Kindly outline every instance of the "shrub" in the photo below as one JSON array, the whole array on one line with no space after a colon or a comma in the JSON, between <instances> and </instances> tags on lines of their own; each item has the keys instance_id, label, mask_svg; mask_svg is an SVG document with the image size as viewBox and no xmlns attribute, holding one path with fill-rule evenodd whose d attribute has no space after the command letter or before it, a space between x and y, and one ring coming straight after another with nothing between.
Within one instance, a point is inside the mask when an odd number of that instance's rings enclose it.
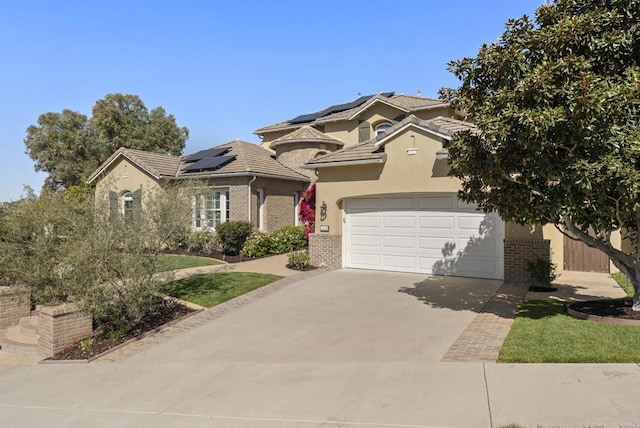
<instances>
[{"instance_id":1,"label":"shrub","mask_svg":"<svg viewBox=\"0 0 640 428\"><path fill-rule=\"evenodd\" d=\"M271 233L271 243L270 254L283 254L285 253L303 248L308 244L305 238L305 228L302 226L288 226Z\"/></svg>"},{"instance_id":2,"label":"shrub","mask_svg":"<svg viewBox=\"0 0 640 428\"><path fill-rule=\"evenodd\" d=\"M300 207L299 218L305 226L305 234L304 236L307 240L309 234L314 232L315 222L315 213L316 191L316 184L314 183L302 194L302 198L300 203Z\"/></svg>"},{"instance_id":3,"label":"shrub","mask_svg":"<svg viewBox=\"0 0 640 428\"><path fill-rule=\"evenodd\" d=\"M291 268L302 270L306 268L309 264L310 257L307 251L299 251L297 252L293 252L288 255L288 261L287 266Z\"/></svg>"},{"instance_id":4,"label":"shrub","mask_svg":"<svg viewBox=\"0 0 640 428\"><path fill-rule=\"evenodd\" d=\"M271 236L264 232L259 231L255 231L248 237L245 243L241 252L242 255L248 257L261 257L270 253L271 245Z\"/></svg>"},{"instance_id":5,"label":"shrub","mask_svg":"<svg viewBox=\"0 0 640 428\"><path fill-rule=\"evenodd\" d=\"M211 254L219 249L220 245L218 236L208 231L194 231L187 235L186 240L186 248L187 252L193 252L207 254Z\"/></svg>"},{"instance_id":6,"label":"shrub","mask_svg":"<svg viewBox=\"0 0 640 428\"><path fill-rule=\"evenodd\" d=\"M241 251L247 239L253 231L251 223L238 221L230 221L217 225L216 232L222 252L228 255L238 255Z\"/></svg>"}]
</instances>

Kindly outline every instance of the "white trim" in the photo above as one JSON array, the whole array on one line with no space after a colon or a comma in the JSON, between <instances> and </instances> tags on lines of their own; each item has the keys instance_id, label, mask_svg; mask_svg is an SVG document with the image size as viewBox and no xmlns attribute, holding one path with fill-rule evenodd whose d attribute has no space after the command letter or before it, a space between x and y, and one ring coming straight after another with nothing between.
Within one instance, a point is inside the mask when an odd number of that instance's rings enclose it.
<instances>
[{"instance_id":1,"label":"white trim","mask_svg":"<svg viewBox=\"0 0 640 428\"><path fill-rule=\"evenodd\" d=\"M229 220L226 213L229 202L227 195L229 191L229 187L222 187L220 188L215 188L207 189L192 198L192 229L195 230L206 231L204 230L214 231L217 224L223 223ZM211 221L215 223L215 219L207 219L206 212L216 212L220 213L220 221L216 224L212 226L202 224ZM214 198L216 194L219 194L218 204L218 208L208 208L207 205L208 198ZM197 221L201 222L199 226L196 225Z\"/></svg>"},{"instance_id":2,"label":"white trim","mask_svg":"<svg viewBox=\"0 0 640 428\"><path fill-rule=\"evenodd\" d=\"M418 125L414 123L408 123L391 133L386 135L385 137L375 143L375 148L385 144L390 140L397 134L406 130L412 127L419 129L431 134L449 141L451 140L451 137L434 131L428 128L423 127Z\"/></svg>"},{"instance_id":3,"label":"white trim","mask_svg":"<svg viewBox=\"0 0 640 428\"><path fill-rule=\"evenodd\" d=\"M273 174L269 174L248 172L241 172L237 173L213 174L204 175L186 176L165 176L165 178L169 178L177 180L191 180L207 178L212 178L237 177L254 177L275 178L293 181L308 182L312 181L307 177L302 177L298 178L292 177Z\"/></svg>"},{"instance_id":4,"label":"white trim","mask_svg":"<svg viewBox=\"0 0 640 428\"><path fill-rule=\"evenodd\" d=\"M121 212L124 218L128 217L127 216L126 211L127 213L127 202L131 202L130 210L133 215L133 204L134 200L133 193L129 191L126 191L122 196L121 198L122 202L122 208Z\"/></svg>"},{"instance_id":5,"label":"white trim","mask_svg":"<svg viewBox=\"0 0 640 428\"><path fill-rule=\"evenodd\" d=\"M386 155L380 158L372 159L368 159L348 161L332 162L319 163L308 165L303 165L299 168L308 169L314 169L324 167L334 167L351 165L378 164L386 162Z\"/></svg>"},{"instance_id":6,"label":"white trim","mask_svg":"<svg viewBox=\"0 0 640 428\"><path fill-rule=\"evenodd\" d=\"M409 113L411 110L403 108L399 106L387 101L380 98L376 98L376 99L356 112L347 119L348 120L352 120L360 114L378 102L382 103L406 113Z\"/></svg>"},{"instance_id":7,"label":"white trim","mask_svg":"<svg viewBox=\"0 0 640 428\"><path fill-rule=\"evenodd\" d=\"M259 231L264 231L265 227L264 220L264 189L260 188L262 189L257 189L257 227Z\"/></svg>"},{"instance_id":8,"label":"white trim","mask_svg":"<svg viewBox=\"0 0 640 428\"><path fill-rule=\"evenodd\" d=\"M300 192L294 192L293 196L294 200L294 226L298 226L300 222L299 219L300 206L301 198Z\"/></svg>"}]
</instances>

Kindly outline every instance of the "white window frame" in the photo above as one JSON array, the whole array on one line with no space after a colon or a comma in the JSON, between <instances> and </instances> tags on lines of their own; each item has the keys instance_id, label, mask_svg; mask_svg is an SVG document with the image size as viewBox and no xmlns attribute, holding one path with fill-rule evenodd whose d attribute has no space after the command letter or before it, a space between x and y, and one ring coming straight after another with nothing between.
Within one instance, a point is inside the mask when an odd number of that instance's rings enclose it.
<instances>
[{"instance_id":1,"label":"white window frame","mask_svg":"<svg viewBox=\"0 0 640 428\"><path fill-rule=\"evenodd\" d=\"M134 198L132 192L126 191L122 196L122 214L124 219L127 220L133 218L134 210Z\"/></svg>"},{"instance_id":2,"label":"white window frame","mask_svg":"<svg viewBox=\"0 0 640 428\"><path fill-rule=\"evenodd\" d=\"M229 189L225 188L214 189L208 192L204 192L194 197L192 201L192 207L193 211L192 218L192 226L193 230L208 231L214 231L217 225L225 222L229 220Z\"/></svg>"},{"instance_id":3,"label":"white window frame","mask_svg":"<svg viewBox=\"0 0 640 428\"><path fill-rule=\"evenodd\" d=\"M374 130L375 132L376 137L377 136L385 132L393 126L391 122L385 121L381 122L376 125Z\"/></svg>"}]
</instances>

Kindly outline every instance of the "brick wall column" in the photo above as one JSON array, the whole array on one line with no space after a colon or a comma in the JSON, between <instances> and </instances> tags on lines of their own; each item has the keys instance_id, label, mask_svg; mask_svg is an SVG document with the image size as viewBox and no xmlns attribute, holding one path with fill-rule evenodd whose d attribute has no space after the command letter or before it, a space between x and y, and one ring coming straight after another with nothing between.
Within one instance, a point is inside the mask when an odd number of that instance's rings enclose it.
<instances>
[{"instance_id":1,"label":"brick wall column","mask_svg":"<svg viewBox=\"0 0 640 428\"><path fill-rule=\"evenodd\" d=\"M39 337L38 344L38 353L44 356L51 356L59 352L77 342L92 335L92 321L90 317L78 313L74 305L70 304L63 304L56 306L37 306L38 316L38 333Z\"/></svg>"},{"instance_id":2,"label":"brick wall column","mask_svg":"<svg viewBox=\"0 0 640 428\"><path fill-rule=\"evenodd\" d=\"M505 282L520 284L530 283L530 275L527 271L527 262L538 258L551 261L550 240L526 239L504 239L504 278Z\"/></svg>"},{"instance_id":3,"label":"brick wall column","mask_svg":"<svg viewBox=\"0 0 640 428\"><path fill-rule=\"evenodd\" d=\"M29 315L31 306L30 297L28 290L24 288L15 286L2 286L0 289L0 330L18 324L20 318L24 317Z\"/></svg>"},{"instance_id":4,"label":"brick wall column","mask_svg":"<svg viewBox=\"0 0 640 428\"><path fill-rule=\"evenodd\" d=\"M338 269L342 268L342 235L323 233L313 233L309 235L309 244L310 264L319 267L324 267L330 269Z\"/></svg>"}]
</instances>

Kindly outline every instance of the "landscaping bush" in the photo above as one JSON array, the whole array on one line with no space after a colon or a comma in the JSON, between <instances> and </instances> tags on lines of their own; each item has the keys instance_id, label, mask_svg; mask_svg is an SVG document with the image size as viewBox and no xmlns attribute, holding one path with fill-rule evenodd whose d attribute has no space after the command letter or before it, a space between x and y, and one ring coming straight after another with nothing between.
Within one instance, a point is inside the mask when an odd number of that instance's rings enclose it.
<instances>
[{"instance_id":1,"label":"landscaping bush","mask_svg":"<svg viewBox=\"0 0 640 428\"><path fill-rule=\"evenodd\" d=\"M222 252L227 255L238 255L242 250L246 240L252 233L252 227L251 223L238 221L230 221L217 225L216 234L218 238Z\"/></svg>"},{"instance_id":2,"label":"landscaping bush","mask_svg":"<svg viewBox=\"0 0 640 428\"><path fill-rule=\"evenodd\" d=\"M305 228L302 226L288 226L271 233L271 243L270 254L282 254L288 252L298 250L307 246L307 242L305 236Z\"/></svg>"},{"instance_id":3,"label":"landscaping bush","mask_svg":"<svg viewBox=\"0 0 640 428\"><path fill-rule=\"evenodd\" d=\"M299 251L297 252L293 252L288 255L288 261L287 266L295 269L302 270L308 267L310 258L308 252L304 251Z\"/></svg>"},{"instance_id":4,"label":"landscaping bush","mask_svg":"<svg viewBox=\"0 0 640 428\"><path fill-rule=\"evenodd\" d=\"M255 231L248 237L245 243L241 252L242 255L248 257L261 257L266 255L270 253L271 245L271 236L265 232L259 231Z\"/></svg>"}]
</instances>

